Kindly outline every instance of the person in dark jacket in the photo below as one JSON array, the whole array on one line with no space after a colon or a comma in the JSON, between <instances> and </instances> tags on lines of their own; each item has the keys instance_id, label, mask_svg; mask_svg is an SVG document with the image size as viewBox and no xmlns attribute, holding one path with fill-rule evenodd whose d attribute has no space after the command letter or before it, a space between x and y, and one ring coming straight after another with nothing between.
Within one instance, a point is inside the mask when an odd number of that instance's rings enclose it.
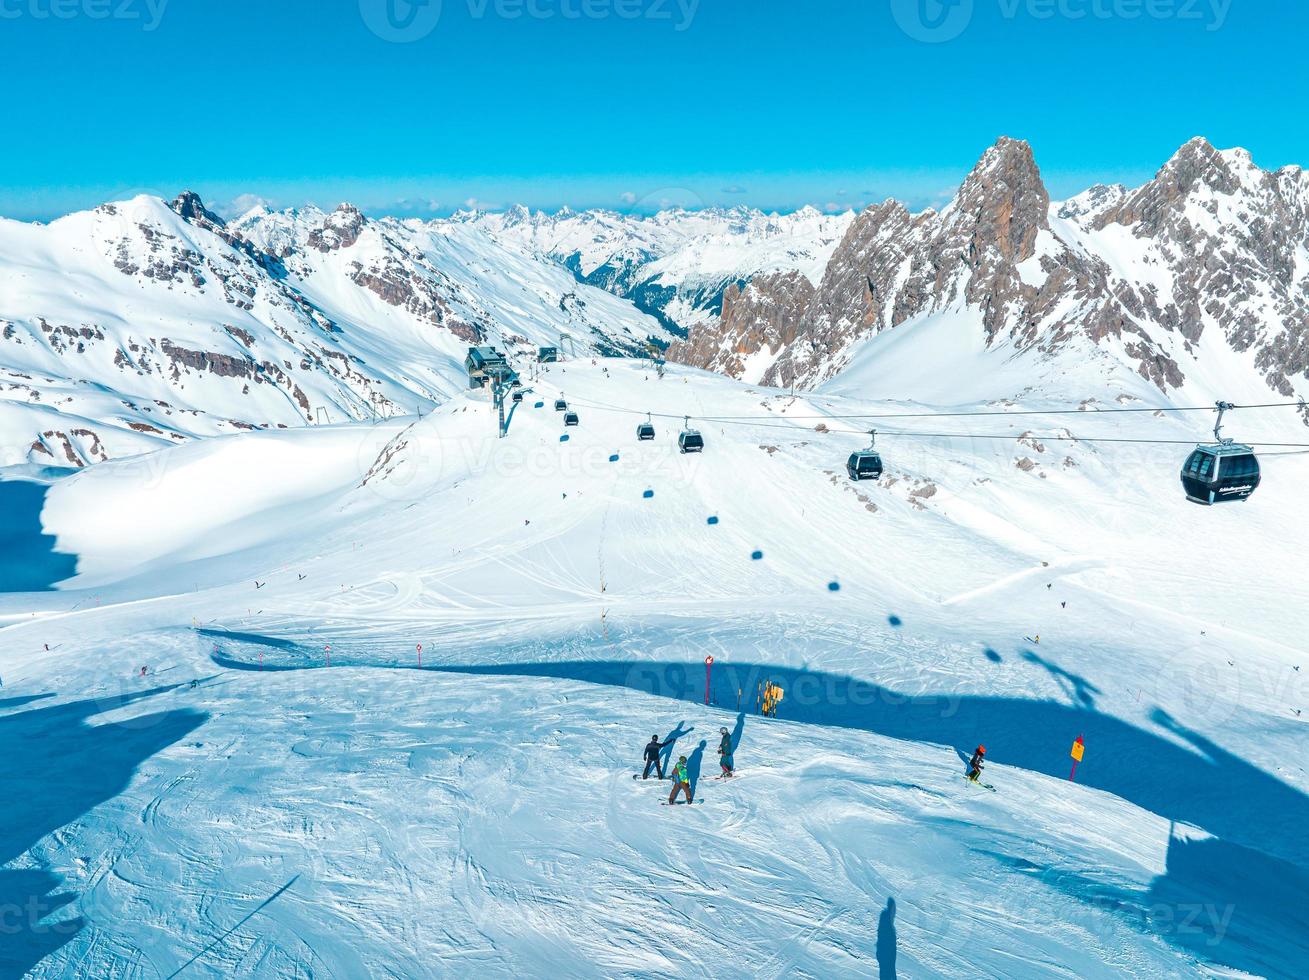
<instances>
[{"instance_id":1,"label":"person in dark jacket","mask_svg":"<svg viewBox=\"0 0 1309 980\"><path fill-rule=\"evenodd\" d=\"M664 778L660 751L673 741L660 742L657 735L652 735L651 741L646 746L644 752L645 766L642 779L648 779L652 766L656 769L660 781Z\"/></svg>"},{"instance_id":2,"label":"person in dark jacket","mask_svg":"<svg viewBox=\"0 0 1309 980\"><path fill-rule=\"evenodd\" d=\"M731 735L726 727L721 727L720 732L722 737L718 751L722 770L722 777L730 777L734 775L733 747Z\"/></svg>"},{"instance_id":3,"label":"person in dark jacket","mask_svg":"<svg viewBox=\"0 0 1309 980\"><path fill-rule=\"evenodd\" d=\"M973 781L979 781L984 766L985 756L985 747L980 744L970 759L969 766L968 778Z\"/></svg>"}]
</instances>

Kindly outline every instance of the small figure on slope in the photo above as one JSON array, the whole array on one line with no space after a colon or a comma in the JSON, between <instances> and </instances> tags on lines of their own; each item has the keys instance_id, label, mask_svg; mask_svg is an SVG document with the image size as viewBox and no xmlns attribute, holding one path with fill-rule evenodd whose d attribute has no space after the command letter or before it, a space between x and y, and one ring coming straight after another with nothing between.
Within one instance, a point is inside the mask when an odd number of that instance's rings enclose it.
<instances>
[{"instance_id":1,"label":"small figure on slope","mask_svg":"<svg viewBox=\"0 0 1309 980\"><path fill-rule=\"evenodd\" d=\"M676 798L679 793L684 791L688 805L693 802L689 775L687 771L687 757L682 755L672 770L671 777L674 784L668 800L668 805L676 805Z\"/></svg>"},{"instance_id":2,"label":"small figure on slope","mask_svg":"<svg viewBox=\"0 0 1309 980\"><path fill-rule=\"evenodd\" d=\"M978 783L984 766L985 756L985 747L979 745L970 760L969 765L968 779Z\"/></svg>"},{"instance_id":3,"label":"small figure on slope","mask_svg":"<svg viewBox=\"0 0 1309 980\"><path fill-rule=\"evenodd\" d=\"M734 776L733 746L730 732L725 726L719 730L722 736L718 752L720 756L720 762L723 778Z\"/></svg>"},{"instance_id":4,"label":"small figure on slope","mask_svg":"<svg viewBox=\"0 0 1309 980\"><path fill-rule=\"evenodd\" d=\"M650 742L646 746L644 752L645 765L642 779L647 779L653 766L656 770L661 781L664 777L660 753L663 748L670 744L672 740L665 742L660 742L657 735L652 735Z\"/></svg>"}]
</instances>

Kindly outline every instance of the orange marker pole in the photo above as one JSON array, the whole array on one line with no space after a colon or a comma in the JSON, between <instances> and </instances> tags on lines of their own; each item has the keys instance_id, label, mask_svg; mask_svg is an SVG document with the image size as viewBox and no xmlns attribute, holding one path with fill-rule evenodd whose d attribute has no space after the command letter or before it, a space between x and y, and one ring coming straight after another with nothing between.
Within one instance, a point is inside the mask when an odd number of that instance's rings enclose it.
<instances>
[{"instance_id":1,"label":"orange marker pole","mask_svg":"<svg viewBox=\"0 0 1309 980\"><path fill-rule=\"evenodd\" d=\"M711 669L714 659L712 655L708 655L705 659L706 675L705 696L704 701L705 705L709 705L710 689L710 679Z\"/></svg>"}]
</instances>

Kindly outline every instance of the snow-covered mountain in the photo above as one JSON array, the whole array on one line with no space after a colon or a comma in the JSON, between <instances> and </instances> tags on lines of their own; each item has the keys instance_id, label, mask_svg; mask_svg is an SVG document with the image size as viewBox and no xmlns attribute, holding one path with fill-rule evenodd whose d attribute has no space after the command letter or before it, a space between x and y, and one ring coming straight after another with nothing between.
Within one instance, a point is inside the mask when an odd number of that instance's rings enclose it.
<instances>
[{"instance_id":1,"label":"snow-covered mountain","mask_svg":"<svg viewBox=\"0 0 1309 980\"><path fill-rule=\"evenodd\" d=\"M0 221L0 465L25 462L78 466L191 438L259 427L291 427L423 411L465 386L463 359L470 344L487 342L518 354L568 333L579 352L634 353L671 338L657 322L611 294L580 284L565 270L500 246L477 227L368 219L347 204L328 215L313 209L280 213L255 211L227 224L188 192L170 203L144 196L61 218L47 225Z\"/></svg>"},{"instance_id":2,"label":"snow-covered mountain","mask_svg":"<svg viewBox=\"0 0 1309 980\"><path fill-rule=\"evenodd\" d=\"M880 394L939 403L1058 393L1075 377L1080 398L1116 397L1144 378L1154 391L1194 401L1291 399L1309 394L1309 178L1298 167L1265 173L1241 150L1218 151L1201 139L1190 141L1143 187L1098 186L1064 202L1051 202L1028 144L1005 138L987 151L947 208L913 214L892 200L855 215L768 215L746 209L675 210L644 217L601 211L466 213L433 222L366 217L351 206L278 212L257 209L226 223L189 192L170 202L142 196L40 225L0 220L0 462L79 466L192 438L256 427L290 427L425 411L464 387L463 358L470 343L495 343L518 356L568 333L582 353L636 354L667 345L669 358L753 383Z\"/></svg>"},{"instance_id":3,"label":"snow-covered mountain","mask_svg":"<svg viewBox=\"0 0 1309 980\"><path fill-rule=\"evenodd\" d=\"M646 216L599 210L580 212L564 209L552 215L518 206L501 213L464 212L441 224L467 224L483 229L499 242L565 266L581 280L629 299L636 307L659 318L671 332L681 334L719 319L726 292L766 273L795 273L817 282L831 255L854 218L853 212L828 216L809 206L790 214L765 213L749 208L670 209Z\"/></svg>"},{"instance_id":4,"label":"snow-covered mountain","mask_svg":"<svg viewBox=\"0 0 1309 980\"><path fill-rule=\"evenodd\" d=\"M1005 138L985 153L948 207L912 214L894 200L865 210L850 225L818 281L788 272L755 277L745 287L728 289L718 323L698 326L668 356L766 385L815 387L851 369L880 391L925 396L932 378L998 373L1036 385L1092 363L1106 380L1132 370L1166 393L1184 390L1193 398L1309 395L1309 177L1298 166L1266 173L1242 150L1218 151L1201 138L1185 144L1149 183L1135 189L1099 186L1064 202L1051 202L1028 144ZM874 364L895 349L895 370ZM1016 389L993 388L992 395L1011 395Z\"/></svg>"}]
</instances>

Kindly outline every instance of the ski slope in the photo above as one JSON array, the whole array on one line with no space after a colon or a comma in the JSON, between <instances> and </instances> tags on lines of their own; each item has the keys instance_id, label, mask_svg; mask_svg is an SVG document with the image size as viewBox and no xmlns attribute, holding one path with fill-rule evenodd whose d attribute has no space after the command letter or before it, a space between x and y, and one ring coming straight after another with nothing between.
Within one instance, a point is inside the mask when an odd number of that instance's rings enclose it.
<instances>
[{"instance_id":1,"label":"ski slope","mask_svg":"<svg viewBox=\"0 0 1309 980\"><path fill-rule=\"evenodd\" d=\"M1297 976L1309 954L1304 739L1305 528L1295 520L1309 455L1266 456L1262 489L1245 505L1202 509L1184 502L1176 474L1187 447L1092 442L1095 437L1202 438L1210 417L1113 413L885 422L883 480L852 485L843 461L868 440L834 415L944 412L948 406L874 400L860 384L797 397L674 366L662 380L637 361L600 359L523 371L529 389L502 440L482 395L456 396L423 418L222 436L92 467L45 489L38 531L78 566L54 591L0 593L0 729L12 802L3 832L0 906L40 906L0 941L0 971L45 976L720 976L1082 977ZM669 785L631 780L651 732L691 758L697 806L660 807ZM1240 439L1306 442L1293 418L1248 412L1230 423ZM713 781L719 727L733 730L739 778ZM777 719L758 716L753 696L765 678L788 691ZM703 420L704 455L675 451L683 414ZM990 793L961 778L976 744L988 746ZM1015 412L1069 407L1031 392L1007 404ZM562 394L581 420L567 431L552 404ZM1087 754L1070 783L1069 745L1081 734ZM1098 392L1101 406L1144 395L1131 387ZM634 439L648 411L658 439Z\"/></svg>"}]
</instances>

